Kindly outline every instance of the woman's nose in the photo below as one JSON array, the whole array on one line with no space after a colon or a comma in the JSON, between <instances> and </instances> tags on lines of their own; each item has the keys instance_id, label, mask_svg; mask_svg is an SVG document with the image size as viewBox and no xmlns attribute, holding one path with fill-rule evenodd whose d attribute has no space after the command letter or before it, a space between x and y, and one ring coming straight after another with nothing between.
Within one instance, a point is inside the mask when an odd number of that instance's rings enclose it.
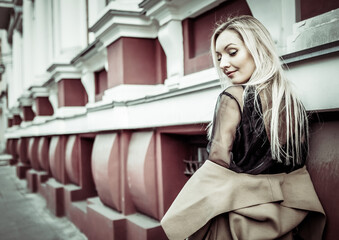
<instances>
[{"instance_id":1,"label":"woman's nose","mask_svg":"<svg viewBox=\"0 0 339 240\"><path fill-rule=\"evenodd\" d=\"M230 67L230 63L227 58L223 57L225 58L221 58L220 63L220 65L219 65L222 70L226 69Z\"/></svg>"}]
</instances>

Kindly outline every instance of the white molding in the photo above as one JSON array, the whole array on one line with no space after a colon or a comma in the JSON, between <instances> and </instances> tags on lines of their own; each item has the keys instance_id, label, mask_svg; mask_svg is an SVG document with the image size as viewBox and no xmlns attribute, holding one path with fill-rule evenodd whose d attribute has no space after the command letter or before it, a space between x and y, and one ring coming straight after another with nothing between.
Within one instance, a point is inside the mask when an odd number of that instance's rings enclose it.
<instances>
[{"instance_id":1,"label":"white molding","mask_svg":"<svg viewBox=\"0 0 339 240\"><path fill-rule=\"evenodd\" d=\"M288 47L287 51L290 53L314 47L319 46L339 40L339 8L329 12L316 16L294 24L293 29L293 34L288 37Z\"/></svg>"},{"instance_id":2,"label":"white molding","mask_svg":"<svg viewBox=\"0 0 339 240\"><path fill-rule=\"evenodd\" d=\"M50 71L50 78L53 78L55 83L56 83L63 79L81 79L81 71L75 67L71 65L53 65L49 71Z\"/></svg>"},{"instance_id":3,"label":"white molding","mask_svg":"<svg viewBox=\"0 0 339 240\"><path fill-rule=\"evenodd\" d=\"M95 78L94 73L93 71L89 71L86 69L84 69L82 74L81 81L86 91L88 98L88 103L92 103L95 102Z\"/></svg>"},{"instance_id":4,"label":"white molding","mask_svg":"<svg viewBox=\"0 0 339 240\"><path fill-rule=\"evenodd\" d=\"M125 11L127 12L108 9L105 13L90 29L91 32L94 32L96 38L103 42L104 46L106 47L121 37L151 38L157 38L158 27L155 22L146 17L139 12Z\"/></svg>"},{"instance_id":5,"label":"white molding","mask_svg":"<svg viewBox=\"0 0 339 240\"><path fill-rule=\"evenodd\" d=\"M146 12L146 16L154 18L158 21L160 26L161 26L172 20L176 20L181 21L188 17L195 17L215 7L226 0L207 0L201 1L179 0L174 0L170 1L166 0L162 0L158 1L153 1L157 3L150 6L144 6Z\"/></svg>"},{"instance_id":6,"label":"white molding","mask_svg":"<svg viewBox=\"0 0 339 240\"><path fill-rule=\"evenodd\" d=\"M103 99L104 102L124 102L133 100L147 97L148 96L161 94L168 91L168 89L163 85L136 85L124 84L108 89L104 92Z\"/></svg>"},{"instance_id":7,"label":"white molding","mask_svg":"<svg viewBox=\"0 0 339 240\"><path fill-rule=\"evenodd\" d=\"M165 81L169 88L175 88L178 84L181 78L184 74L184 56L183 37L183 33L181 21L172 20L161 27L159 31L159 41L166 55L167 59L167 80Z\"/></svg>"},{"instance_id":8,"label":"white molding","mask_svg":"<svg viewBox=\"0 0 339 240\"><path fill-rule=\"evenodd\" d=\"M49 91L46 87L36 86L32 86L30 90L32 93L32 95L34 99L38 97L48 97L49 95Z\"/></svg>"},{"instance_id":9,"label":"white molding","mask_svg":"<svg viewBox=\"0 0 339 240\"><path fill-rule=\"evenodd\" d=\"M54 114L54 117L57 118L71 118L76 116L85 114L86 112L86 107L82 107L74 106L76 107L71 106L67 106L65 107L61 107L56 110Z\"/></svg>"}]
</instances>

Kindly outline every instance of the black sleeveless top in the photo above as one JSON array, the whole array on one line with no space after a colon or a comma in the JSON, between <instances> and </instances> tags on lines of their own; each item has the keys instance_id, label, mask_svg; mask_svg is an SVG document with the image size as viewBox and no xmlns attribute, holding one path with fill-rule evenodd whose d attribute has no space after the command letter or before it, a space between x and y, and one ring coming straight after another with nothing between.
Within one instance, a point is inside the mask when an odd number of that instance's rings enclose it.
<instances>
[{"instance_id":1,"label":"black sleeveless top","mask_svg":"<svg viewBox=\"0 0 339 240\"><path fill-rule=\"evenodd\" d=\"M304 144L303 149L303 162L299 165L286 165L277 161L272 158L270 143L267 136L262 115L262 108L260 98L258 95L259 112L255 108L255 91L254 87L250 87L246 95L246 99L244 100L243 111L242 111L239 103L233 95L225 91L220 94L218 100L217 107L222 96L225 95L232 99L237 103L241 116L240 122L236 130L236 134L232 149L232 157L229 169L239 173L258 174L271 174L287 172L287 173L302 167L305 163L307 155L307 144ZM207 148L207 152L210 153L211 145L213 141L214 134L214 125L212 127L212 133L211 140L208 144ZM216 118L216 111L213 117ZM213 122L215 124L215 118Z\"/></svg>"}]
</instances>

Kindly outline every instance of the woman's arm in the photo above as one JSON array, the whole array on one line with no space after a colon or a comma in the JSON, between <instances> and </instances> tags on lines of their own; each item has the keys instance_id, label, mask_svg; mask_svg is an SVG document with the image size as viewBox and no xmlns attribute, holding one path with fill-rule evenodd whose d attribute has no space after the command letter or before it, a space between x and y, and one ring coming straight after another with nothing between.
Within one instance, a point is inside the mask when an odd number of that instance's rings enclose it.
<instances>
[{"instance_id":1,"label":"woman's arm","mask_svg":"<svg viewBox=\"0 0 339 240\"><path fill-rule=\"evenodd\" d=\"M241 97L243 91L241 87L231 87L224 92L220 97L215 112L215 117L212 130L213 132L211 141L211 145L208 159L218 164L228 168L232 159L232 149L233 145L236 135L236 130L241 120L241 111L239 102L239 94Z\"/></svg>"}]
</instances>

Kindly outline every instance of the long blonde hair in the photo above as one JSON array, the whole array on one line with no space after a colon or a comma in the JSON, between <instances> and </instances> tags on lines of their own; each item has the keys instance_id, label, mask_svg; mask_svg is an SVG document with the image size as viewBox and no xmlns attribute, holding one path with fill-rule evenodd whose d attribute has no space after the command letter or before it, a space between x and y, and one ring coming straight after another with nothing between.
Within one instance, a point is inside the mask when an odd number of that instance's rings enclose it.
<instances>
[{"instance_id":1,"label":"long blonde hair","mask_svg":"<svg viewBox=\"0 0 339 240\"><path fill-rule=\"evenodd\" d=\"M221 84L227 83L227 78L223 72L219 67L215 48L216 40L221 33L225 30L232 30L236 32L243 41L248 50L252 56L256 67L251 77L245 85L244 98L249 86L254 86L256 90L255 105L259 112L258 94L263 93L264 99L272 102L266 103L269 108L263 113L263 118L269 129L268 135L271 145L272 158L287 165L292 164L294 165L302 163L303 153L305 153L303 147L305 143L308 144L308 121L306 112L302 104L293 91L291 85L284 75L284 71L279 58L273 41L268 31L258 20L251 16L235 17L219 25L216 29L211 39L211 52L214 65L218 72L220 78Z\"/></svg>"}]
</instances>

